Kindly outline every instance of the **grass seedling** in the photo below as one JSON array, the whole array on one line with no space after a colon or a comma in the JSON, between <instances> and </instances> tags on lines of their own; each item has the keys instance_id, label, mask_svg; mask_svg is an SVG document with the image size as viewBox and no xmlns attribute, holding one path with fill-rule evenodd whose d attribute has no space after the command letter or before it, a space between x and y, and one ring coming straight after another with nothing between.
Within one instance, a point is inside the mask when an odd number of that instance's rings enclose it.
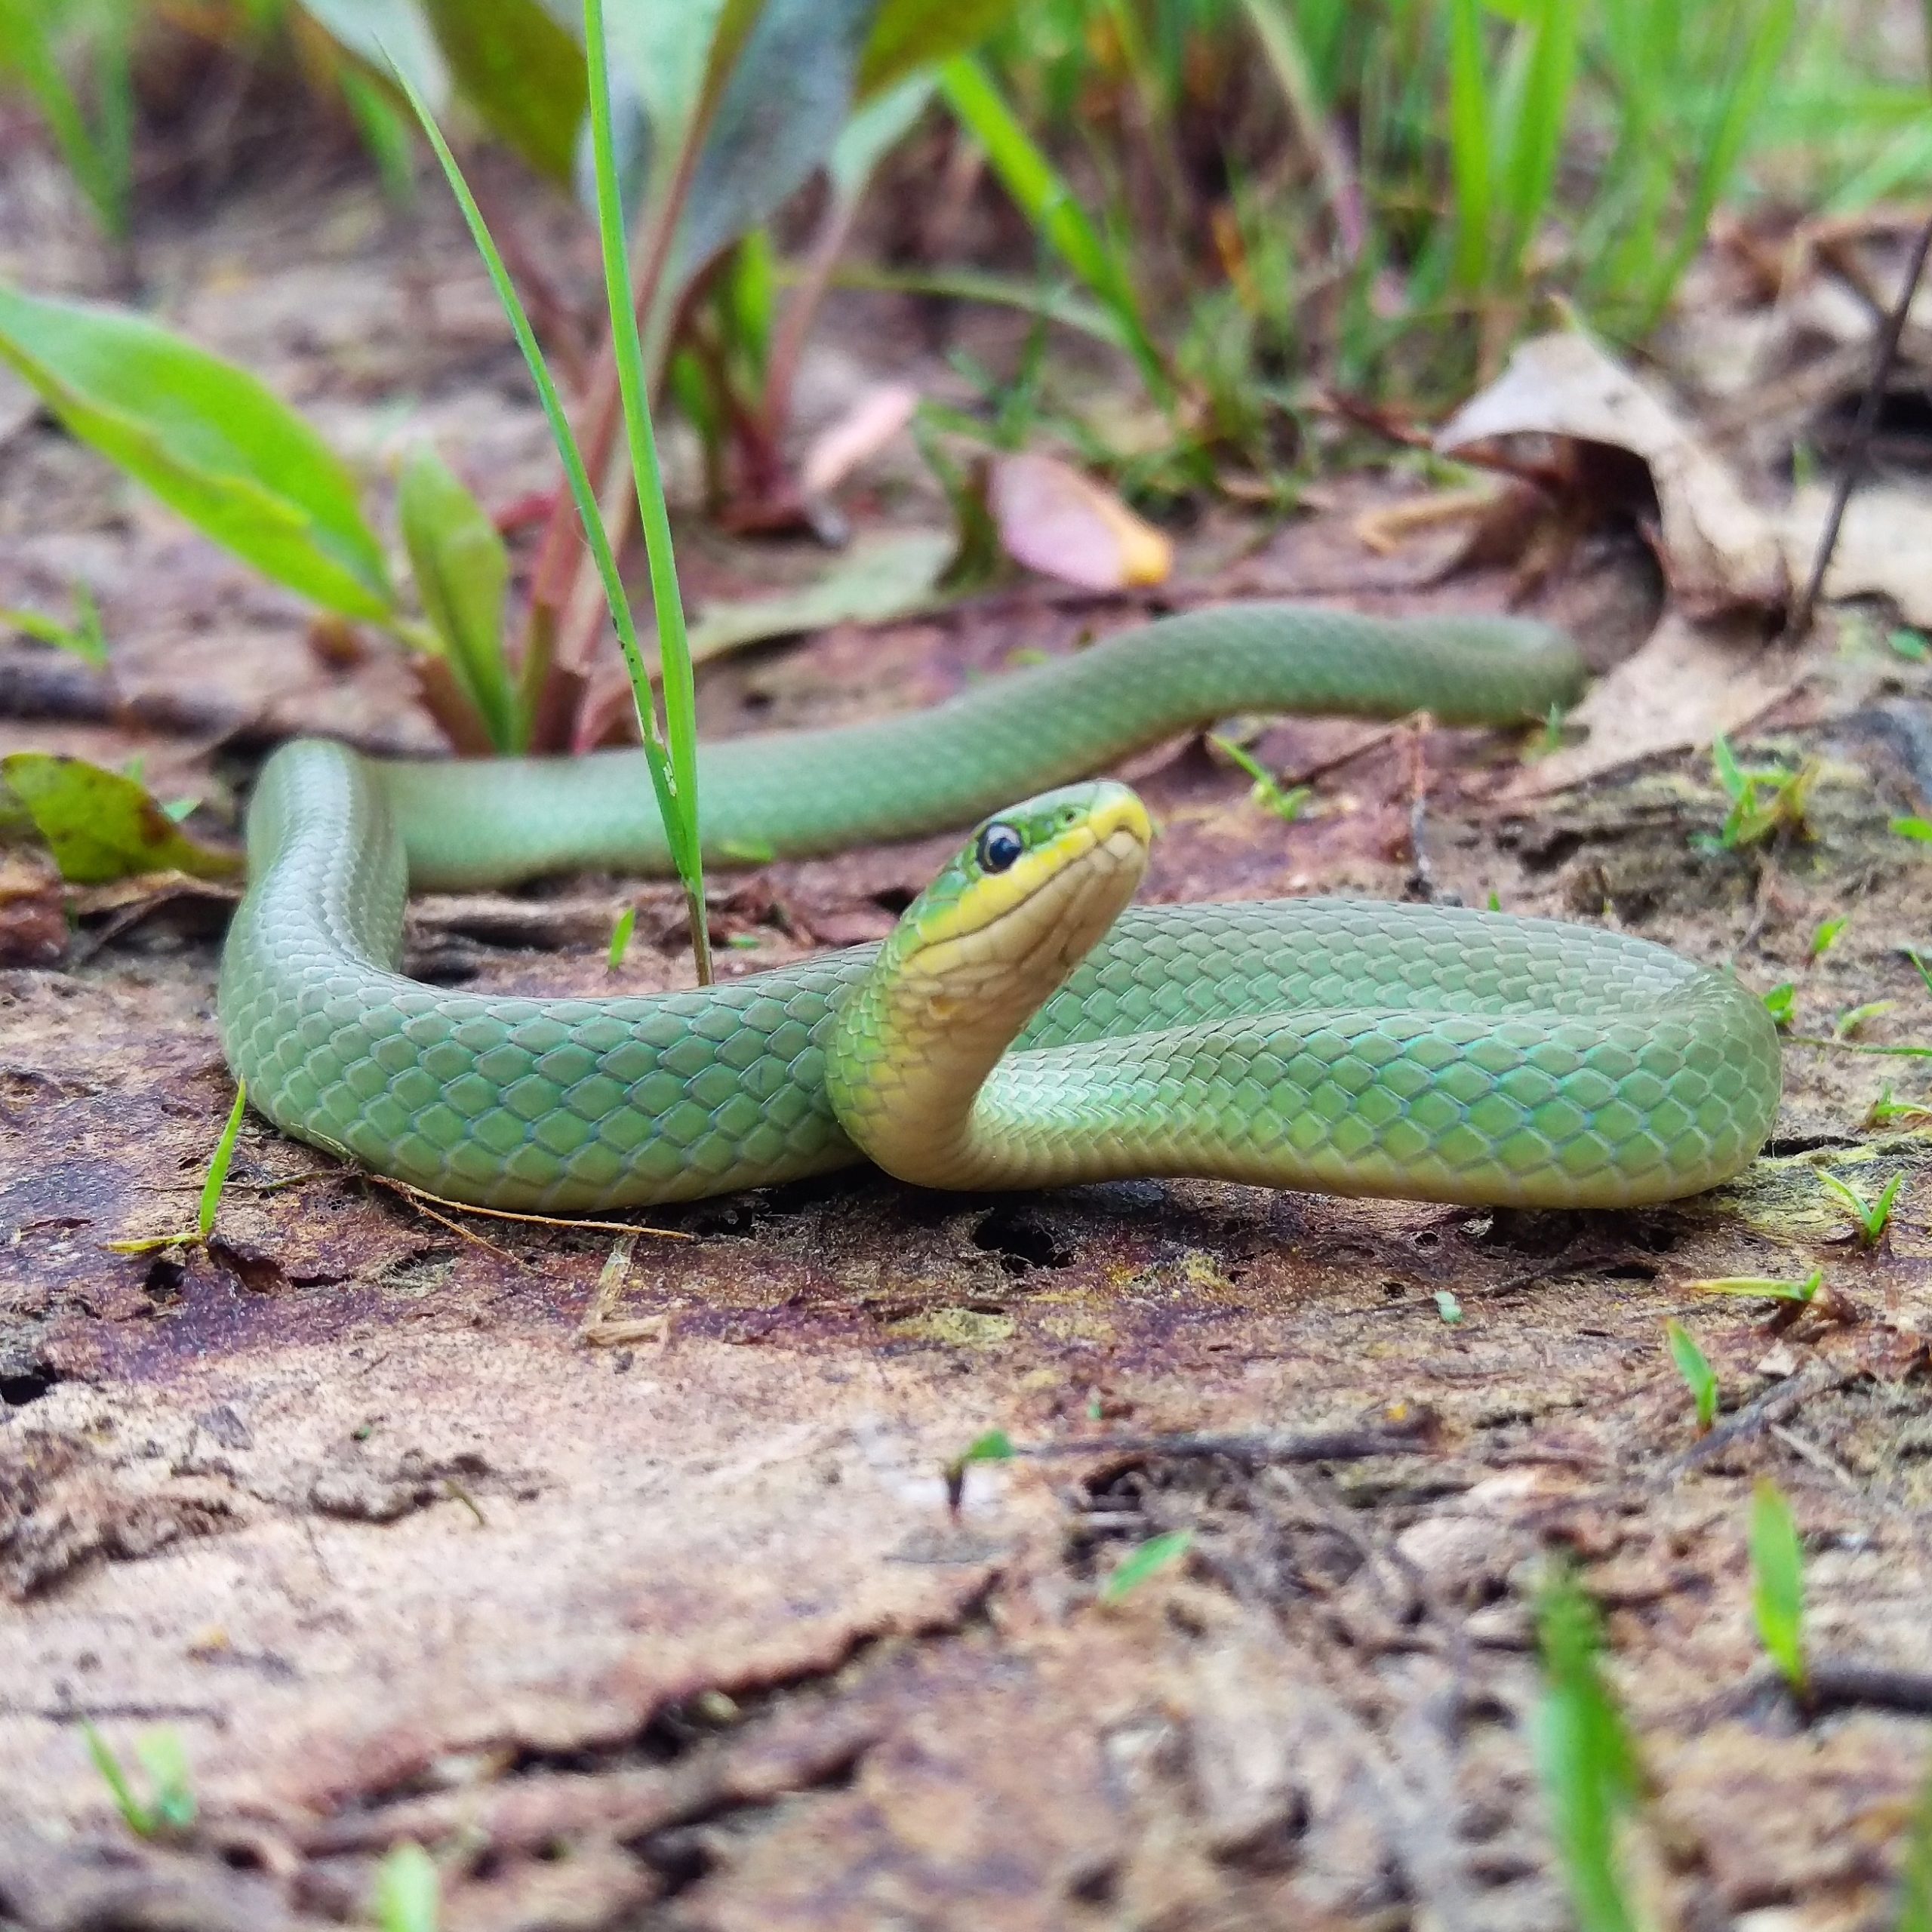
<instances>
[{"instance_id":1,"label":"grass seedling","mask_svg":"<svg viewBox=\"0 0 1932 1932\"><path fill-rule=\"evenodd\" d=\"M371 1906L378 1932L437 1932L439 1920L439 1875L435 1863L422 1847L411 1841L395 1845L384 1857L377 1872Z\"/></svg>"},{"instance_id":2,"label":"grass seedling","mask_svg":"<svg viewBox=\"0 0 1932 1932\"><path fill-rule=\"evenodd\" d=\"M1112 1569L1100 1589L1099 1600L1103 1605L1116 1605L1154 1576L1182 1560L1193 1545L1194 1531L1185 1529L1155 1536L1130 1550Z\"/></svg>"},{"instance_id":3,"label":"grass seedling","mask_svg":"<svg viewBox=\"0 0 1932 1932\"><path fill-rule=\"evenodd\" d=\"M1558 1568L1539 1591L1535 1614L1544 1690L1534 1718L1533 1750L1547 1801L1561 1866L1581 1932L1638 1932L1641 1923L1627 1893L1619 1840L1644 1795L1644 1774L1624 1718L1598 1666L1602 1631L1597 1608L1566 1568Z\"/></svg>"},{"instance_id":4,"label":"grass seedling","mask_svg":"<svg viewBox=\"0 0 1932 1932\"><path fill-rule=\"evenodd\" d=\"M1901 1102L1895 1100L1890 1084L1886 1083L1868 1111L1865 1124L1871 1128L1908 1124L1914 1126L1932 1125L1932 1106L1923 1103Z\"/></svg>"},{"instance_id":5,"label":"grass seedling","mask_svg":"<svg viewBox=\"0 0 1932 1932\"><path fill-rule=\"evenodd\" d=\"M1774 987L1762 995L1763 1003L1779 1029L1788 1029L1794 1023L1795 1011L1795 984L1787 981Z\"/></svg>"},{"instance_id":6,"label":"grass seedling","mask_svg":"<svg viewBox=\"0 0 1932 1932\"><path fill-rule=\"evenodd\" d=\"M966 1472L974 1464L1011 1460L1017 1453L1006 1431L995 1429L980 1435L964 1451L945 1464L944 1474L949 1509L956 1513L962 1497Z\"/></svg>"},{"instance_id":7,"label":"grass seedling","mask_svg":"<svg viewBox=\"0 0 1932 1932\"><path fill-rule=\"evenodd\" d=\"M1932 821L1918 816L1904 816L1892 818L1889 823L1889 830L1895 835L1918 843L1932 843Z\"/></svg>"},{"instance_id":8,"label":"grass seedling","mask_svg":"<svg viewBox=\"0 0 1932 1932\"><path fill-rule=\"evenodd\" d=\"M694 688L654 436L651 429L619 196L601 0L584 0L592 142L607 288L625 420L649 558L665 692L665 721L660 730L655 695L612 546L579 445L521 302L460 166L418 90L392 60L391 75L410 103L461 211L538 392L626 663L650 776L675 866L685 893L694 960L701 984L712 979L697 816Z\"/></svg>"},{"instance_id":9,"label":"grass seedling","mask_svg":"<svg viewBox=\"0 0 1932 1932\"><path fill-rule=\"evenodd\" d=\"M136 1794L132 1783L112 1748L91 1723L83 1721L82 1730L91 1758L109 1789L121 1817L133 1833L144 1839L186 1832L194 1823L198 1810L185 1752L176 1733L165 1729L146 1733L134 1743L134 1755L147 1777L152 1795L145 1801Z\"/></svg>"},{"instance_id":10,"label":"grass seedling","mask_svg":"<svg viewBox=\"0 0 1932 1932\"><path fill-rule=\"evenodd\" d=\"M225 1184L246 1106L247 1094L245 1082L238 1082L235 1100L211 1158L199 1198L196 1225L194 1229L105 1244L112 1252L136 1255L170 1247L205 1244L214 1232Z\"/></svg>"},{"instance_id":11,"label":"grass seedling","mask_svg":"<svg viewBox=\"0 0 1932 1932\"><path fill-rule=\"evenodd\" d=\"M1912 964L1929 992L1932 992L1932 968L1929 968L1918 952L1912 949L1906 949L1906 955Z\"/></svg>"},{"instance_id":12,"label":"grass seedling","mask_svg":"<svg viewBox=\"0 0 1932 1932\"><path fill-rule=\"evenodd\" d=\"M39 612L23 608L0 608L0 631L11 629L72 654L97 668L104 668L107 662L107 645L97 606L88 588L78 582L72 589L76 619L71 626Z\"/></svg>"},{"instance_id":13,"label":"grass seedling","mask_svg":"<svg viewBox=\"0 0 1932 1932\"><path fill-rule=\"evenodd\" d=\"M1766 1299L1806 1306L1814 1301L1824 1286L1824 1270L1820 1267L1801 1280L1743 1277L1709 1278L1690 1281L1684 1285L1697 1292L1752 1299Z\"/></svg>"},{"instance_id":14,"label":"grass seedling","mask_svg":"<svg viewBox=\"0 0 1932 1932\"><path fill-rule=\"evenodd\" d=\"M1674 1318L1667 1320L1666 1325L1668 1352L1692 1395L1697 1432L1700 1435L1709 1433L1716 1416L1719 1391L1717 1375L1694 1337Z\"/></svg>"},{"instance_id":15,"label":"grass seedling","mask_svg":"<svg viewBox=\"0 0 1932 1932\"><path fill-rule=\"evenodd\" d=\"M1863 1026L1895 1009L1897 1002L1888 999L1868 1002L1847 1010L1834 1023L1834 1035L1841 1041L1853 1039Z\"/></svg>"},{"instance_id":16,"label":"grass seedling","mask_svg":"<svg viewBox=\"0 0 1932 1932\"><path fill-rule=\"evenodd\" d=\"M1900 657L1912 663L1925 663L1932 655L1932 648L1924 635L1913 629L1900 627L1889 633L1887 641L1890 649Z\"/></svg>"},{"instance_id":17,"label":"grass seedling","mask_svg":"<svg viewBox=\"0 0 1932 1932\"><path fill-rule=\"evenodd\" d=\"M1224 736L1211 735L1209 743L1252 780L1252 800L1285 823L1292 823L1300 817L1312 793L1311 788L1303 785L1286 789L1251 752Z\"/></svg>"},{"instance_id":18,"label":"grass seedling","mask_svg":"<svg viewBox=\"0 0 1932 1932\"><path fill-rule=\"evenodd\" d=\"M1807 1694L1808 1680L1803 1634L1803 1563L1801 1548L1788 1500L1774 1483L1761 1478L1755 1487L1749 1533L1752 1575L1752 1610L1759 1639L1766 1654L1801 1700Z\"/></svg>"},{"instance_id":19,"label":"grass seedling","mask_svg":"<svg viewBox=\"0 0 1932 1932\"><path fill-rule=\"evenodd\" d=\"M1838 940L1848 924L1848 915L1839 915L1822 921L1816 930L1808 946L1807 957L1809 961L1814 962L1822 958Z\"/></svg>"},{"instance_id":20,"label":"grass seedling","mask_svg":"<svg viewBox=\"0 0 1932 1932\"><path fill-rule=\"evenodd\" d=\"M637 915L635 905L631 904L625 906L615 921L608 943L608 968L612 973L617 971L622 964L634 936Z\"/></svg>"},{"instance_id":21,"label":"grass seedling","mask_svg":"<svg viewBox=\"0 0 1932 1932\"><path fill-rule=\"evenodd\" d=\"M1868 1201L1857 1189L1836 1176L1820 1172L1818 1177L1821 1185L1849 1212L1857 1226L1861 1245L1875 1248L1887 1235L1894 1206L1905 1178L1903 1172L1893 1175L1875 1201Z\"/></svg>"},{"instance_id":22,"label":"grass seedling","mask_svg":"<svg viewBox=\"0 0 1932 1932\"><path fill-rule=\"evenodd\" d=\"M1716 838L1717 848L1727 851L1743 851L1766 842L1780 832L1806 835L1809 801L1820 769L1815 760L1807 760L1795 771L1780 764L1749 771L1740 764L1727 739L1721 734L1712 740L1712 755L1715 774L1730 804Z\"/></svg>"}]
</instances>

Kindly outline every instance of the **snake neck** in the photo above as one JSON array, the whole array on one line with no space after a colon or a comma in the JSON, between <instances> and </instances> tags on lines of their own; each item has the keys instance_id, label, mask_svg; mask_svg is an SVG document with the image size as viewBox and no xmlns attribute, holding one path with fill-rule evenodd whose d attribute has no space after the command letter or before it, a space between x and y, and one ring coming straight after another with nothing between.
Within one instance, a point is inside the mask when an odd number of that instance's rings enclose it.
<instances>
[{"instance_id":1,"label":"snake neck","mask_svg":"<svg viewBox=\"0 0 1932 1932\"><path fill-rule=\"evenodd\" d=\"M1011 1120L989 1120L981 1091L1020 1030L1102 937L1132 897L1145 866L1146 845L1127 832L1106 837L1000 920L939 944L921 943L912 912L884 945L871 972L845 995L826 1048L826 1086L846 1134L881 1168L910 1184L949 1189L1011 1185L1015 1146Z\"/></svg>"}]
</instances>

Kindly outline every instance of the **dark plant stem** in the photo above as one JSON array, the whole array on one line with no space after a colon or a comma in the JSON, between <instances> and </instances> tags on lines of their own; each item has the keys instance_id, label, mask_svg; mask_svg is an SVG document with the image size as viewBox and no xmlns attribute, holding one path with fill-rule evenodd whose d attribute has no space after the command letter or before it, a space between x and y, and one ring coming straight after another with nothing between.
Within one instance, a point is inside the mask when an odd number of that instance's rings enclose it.
<instances>
[{"instance_id":1,"label":"dark plant stem","mask_svg":"<svg viewBox=\"0 0 1932 1932\"><path fill-rule=\"evenodd\" d=\"M1786 634L1800 640L1808 634L1838 537L1849 499L1862 474L1910 306L1932 249L1932 220L1927 220L1915 242L1898 296L1881 331L1869 382L1855 422L1850 444L1836 483L1808 578L1791 610ZM1932 0L1927 0L1928 17L1932 17Z\"/></svg>"}]
</instances>

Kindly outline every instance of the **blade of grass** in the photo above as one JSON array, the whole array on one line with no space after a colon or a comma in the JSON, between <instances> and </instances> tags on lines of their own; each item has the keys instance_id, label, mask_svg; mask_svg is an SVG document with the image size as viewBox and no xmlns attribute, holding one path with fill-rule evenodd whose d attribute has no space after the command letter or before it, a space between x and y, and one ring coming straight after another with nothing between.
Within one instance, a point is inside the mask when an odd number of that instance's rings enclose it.
<instances>
[{"instance_id":1,"label":"blade of grass","mask_svg":"<svg viewBox=\"0 0 1932 1932\"><path fill-rule=\"evenodd\" d=\"M222 1195L246 1106L247 1097L245 1082L238 1081L234 1103L213 1155L200 1198L198 1215L198 1228L202 1239L205 1242L214 1229Z\"/></svg>"},{"instance_id":2,"label":"blade of grass","mask_svg":"<svg viewBox=\"0 0 1932 1932\"><path fill-rule=\"evenodd\" d=\"M667 823L674 808L680 819L689 863L680 863L700 983L709 983L712 974L704 902L697 786L694 681L635 308L614 143L602 0L585 0L584 14L592 137L599 231L623 416L648 561L662 675L672 798L664 804ZM651 681L633 638L626 651L640 718L655 715Z\"/></svg>"},{"instance_id":3,"label":"blade of grass","mask_svg":"<svg viewBox=\"0 0 1932 1932\"><path fill-rule=\"evenodd\" d=\"M1173 379L1146 329L1128 272L1115 254L1109 249L1051 162L1023 127L983 66L971 56L958 56L940 69L941 89L960 122L983 148L995 171L1028 219L1109 309L1152 397L1163 408L1172 408L1177 400Z\"/></svg>"},{"instance_id":4,"label":"blade of grass","mask_svg":"<svg viewBox=\"0 0 1932 1932\"><path fill-rule=\"evenodd\" d=\"M1466 291L1478 290L1485 283L1490 254L1492 199L1491 137L1481 17L1478 0L1453 0L1450 11L1450 140L1452 181L1456 208L1455 273L1457 282Z\"/></svg>"},{"instance_id":5,"label":"blade of grass","mask_svg":"<svg viewBox=\"0 0 1932 1932\"><path fill-rule=\"evenodd\" d=\"M430 143L481 256L539 395L625 657L637 706L646 761L673 861L694 911L693 949L701 981L709 978L709 949L702 915L702 885L694 821L681 811L674 768L659 725L649 678L612 546L577 442L520 298L459 165L419 91L391 59L391 72Z\"/></svg>"}]
</instances>

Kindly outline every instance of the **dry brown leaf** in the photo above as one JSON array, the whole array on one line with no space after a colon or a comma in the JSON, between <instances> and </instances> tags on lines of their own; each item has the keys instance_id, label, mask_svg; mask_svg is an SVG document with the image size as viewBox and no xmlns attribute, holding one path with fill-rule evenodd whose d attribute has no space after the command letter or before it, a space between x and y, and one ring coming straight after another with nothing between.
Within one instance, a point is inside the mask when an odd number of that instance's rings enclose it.
<instances>
[{"instance_id":1,"label":"dry brown leaf","mask_svg":"<svg viewBox=\"0 0 1932 1932\"><path fill-rule=\"evenodd\" d=\"M1823 590L1827 600L1875 595L1892 600L1909 623L1932 628L1932 488L1892 483L1857 491L1847 506ZM1827 512L1830 492L1816 485L1800 491L1785 512L1780 525L1787 564L1795 580L1808 577Z\"/></svg>"},{"instance_id":2,"label":"dry brown leaf","mask_svg":"<svg viewBox=\"0 0 1932 1932\"><path fill-rule=\"evenodd\" d=\"M1059 459L1030 452L998 456L989 467L988 506L1004 548L1016 560L1044 574L1094 590L1108 590L1162 583L1172 570L1173 546L1166 536L1128 509L1119 498Z\"/></svg>"},{"instance_id":3,"label":"dry brown leaf","mask_svg":"<svg viewBox=\"0 0 1932 1932\"><path fill-rule=\"evenodd\" d=\"M1458 411L1436 437L1437 448L1450 454L1495 438L1531 434L1570 438L1627 450L1647 464L1660 502L1662 560L1677 597L1694 613L1709 614L1740 606L1781 608L1789 589L1783 554L1770 518L1746 499L1730 469L1710 451L1673 406L1583 334L1572 331L1537 337L1516 350L1503 376Z\"/></svg>"},{"instance_id":4,"label":"dry brown leaf","mask_svg":"<svg viewBox=\"0 0 1932 1932\"><path fill-rule=\"evenodd\" d=\"M1505 795L1516 799L1546 795L1657 753L1707 744L1717 733L1734 731L1758 716L1802 681L1811 660L1761 643L1750 625L1697 626L1675 611L1667 614L1644 644L1595 684L1569 718L1588 730L1586 740L1523 768Z\"/></svg>"},{"instance_id":5,"label":"dry brown leaf","mask_svg":"<svg viewBox=\"0 0 1932 1932\"><path fill-rule=\"evenodd\" d=\"M835 490L864 463L888 446L912 421L921 398L918 389L908 383L885 383L866 389L844 412L814 435L801 461L799 480L808 497L823 497Z\"/></svg>"}]
</instances>

